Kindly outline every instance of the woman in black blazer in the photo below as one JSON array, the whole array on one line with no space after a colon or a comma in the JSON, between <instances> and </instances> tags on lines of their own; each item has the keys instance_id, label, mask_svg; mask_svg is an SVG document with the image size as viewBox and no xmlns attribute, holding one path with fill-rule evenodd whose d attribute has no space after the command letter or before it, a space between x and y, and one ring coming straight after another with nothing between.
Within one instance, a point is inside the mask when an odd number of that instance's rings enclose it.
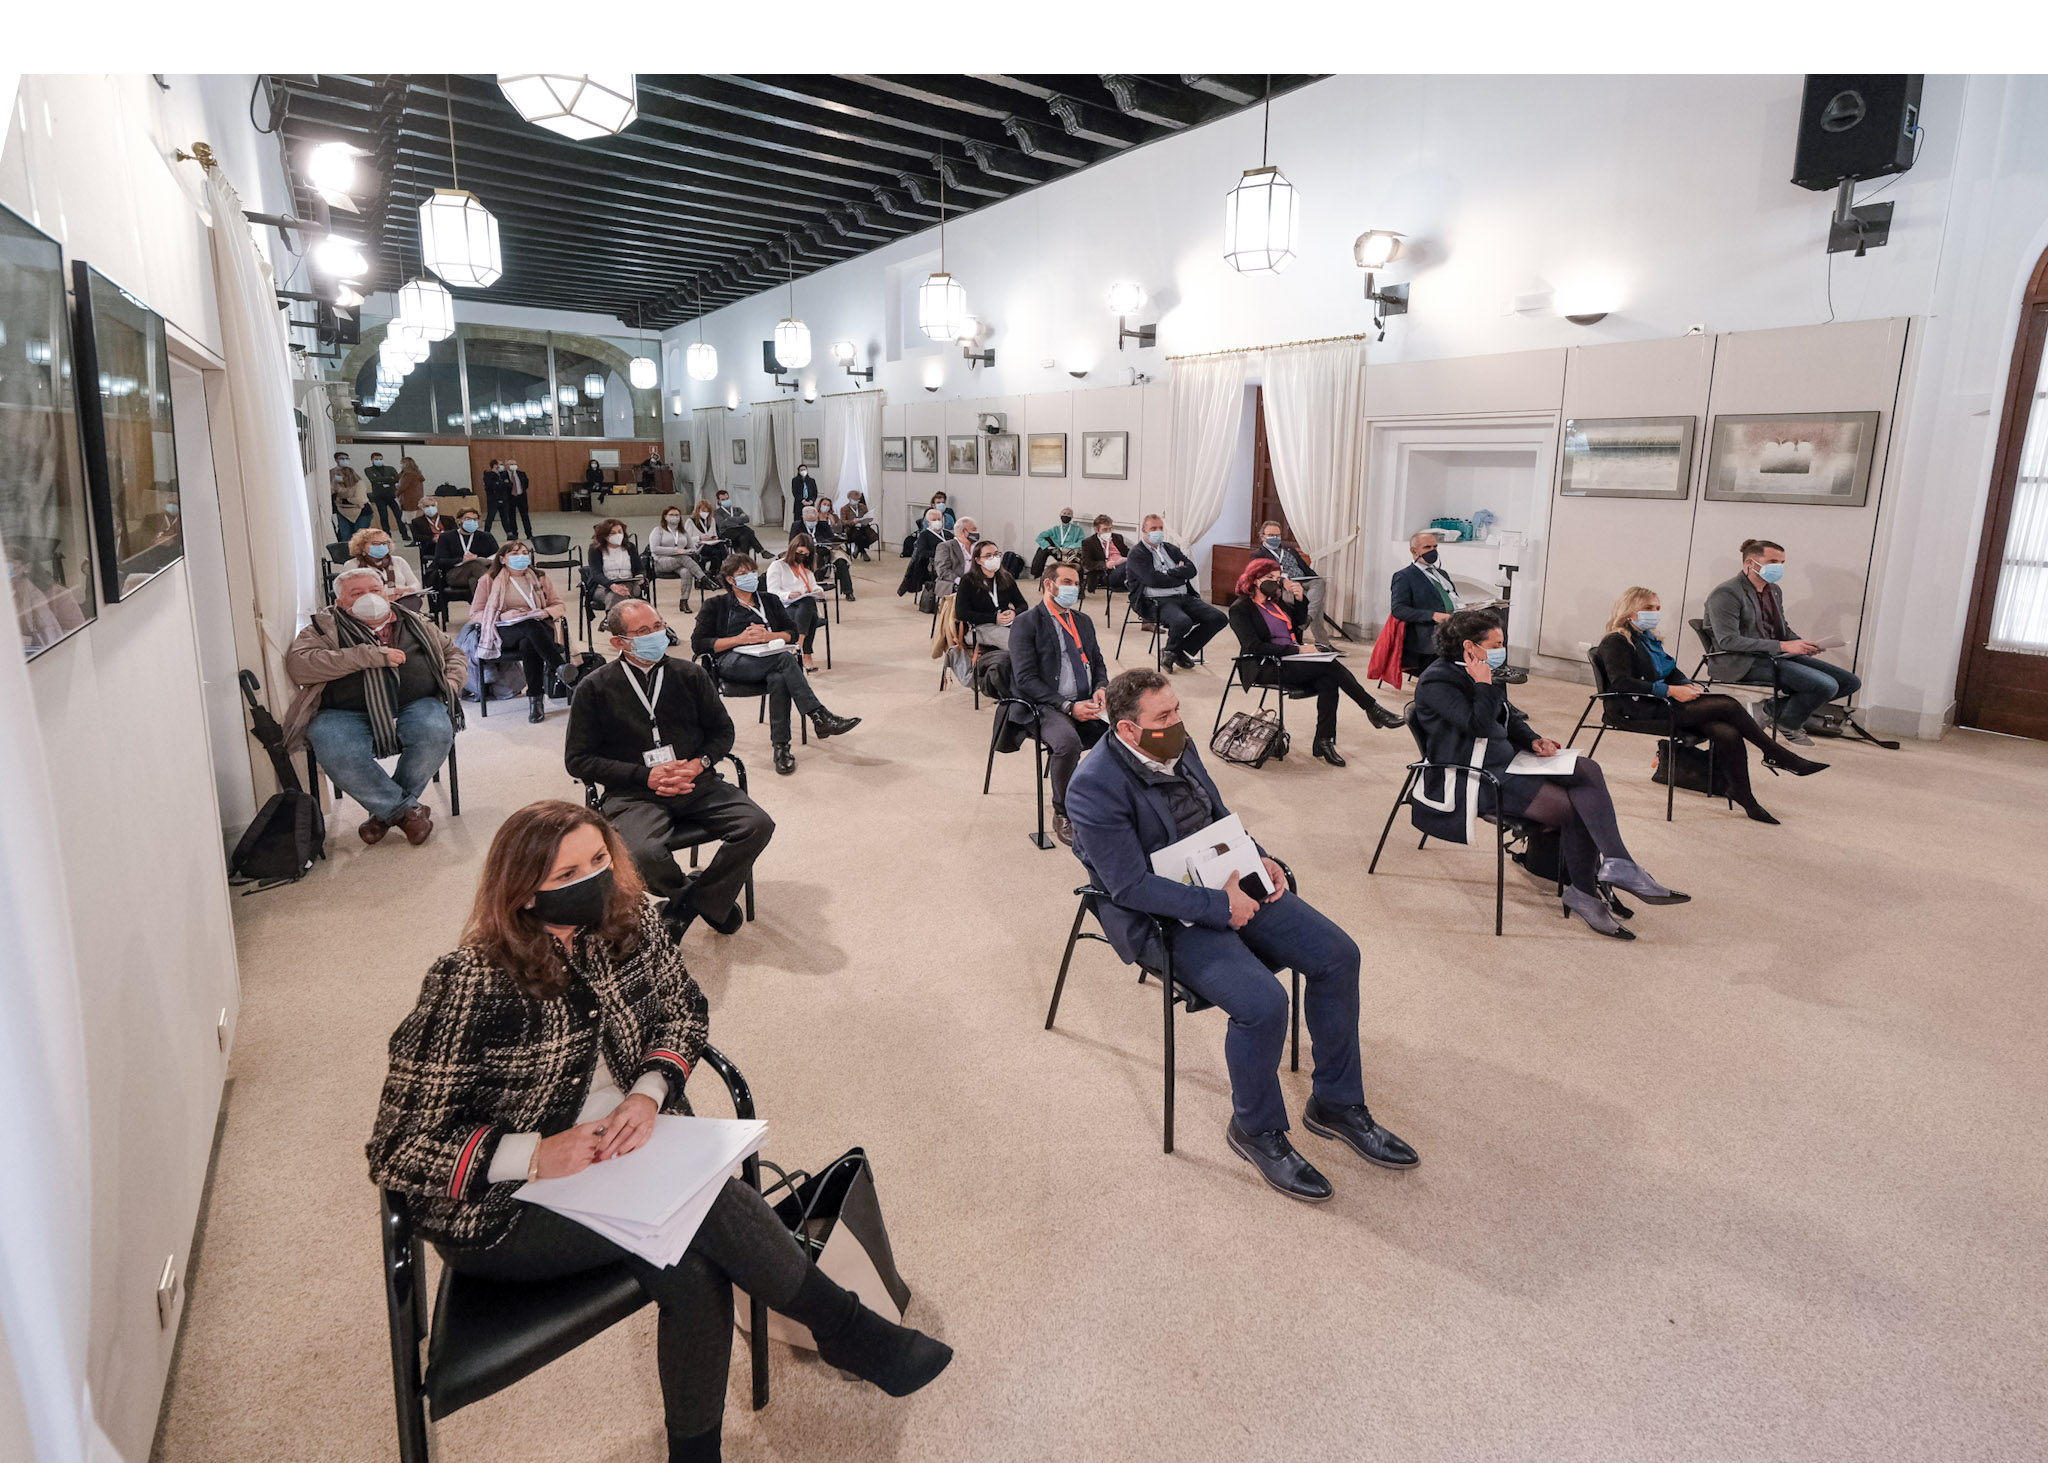
<instances>
[{"instance_id":1,"label":"woman in black blazer","mask_svg":"<svg viewBox=\"0 0 2048 1463\"><path fill-rule=\"evenodd\" d=\"M1779 823L1754 797L1744 742L1757 746L1764 764L1803 777L1830 765L1803 758L1787 746L1770 742L1741 703L1728 695L1708 693L1681 670L1657 633L1662 608L1657 592L1637 586L1625 590L1612 607L1605 637L1594 650L1609 692L1624 694L1607 704L1609 724L1635 721L1647 724L1644 729L1672 726L1706 735L1713 743L1713 764L1717 772L1725 770L1728 794L1752 819L1767 824Z\"/></svg>"},{"instance_id":2,"label":"woman in black blazer","mask_svg":"<svg viewBox=\"0 0 2048 1463\"><path fill-rule=\"evenodd\" d=\"M1288 658L1302 654L1306 623L1306 601L1298 586L1292 585L1274 560L1257 558L1248 565L1238 585L1238 594L1227 615L1243 654L1268 660L1253 673L1256 684L1313 692L1318 702L1312 754L1339 768L1347 764L1334 746L1339 694L1347 695L1365 711L1375 728L1388 729L1403 725L1405 716L1382 707L1340 660L1291 663Z\"/></svg>"},{"instance_id":3,"label":"woman in black blazer","mask_svg":"<svg viewBox=\"0 0 2048 1463\"><path fill-rule=\"evenodd\" d=\"M1634 861L1621 836L1612 802L1598 764L1582 754L1568 775L1512 774L1506 767L1522 751L1546 757L1562 750L1556 742L1538 736L1492 673L1505 662L1505 640L1497 618L1488 611L1459 610L1438 626L1437 659L1422 672L1410 712L1428 762L1487 769L1499 782L1498 809L1493 786L1480 778L1443 769L1425 769L1413 790L1414 822L1424 834L1469 843L1476 817L1501 811L1561 831L1561 855L1570 880L1563 897L1565 913L1578 915L1597 933L1624 940L1635 938L1619 922L1601 894L1602 884L1624 889L1655 905L1685 902L1689 897L1666 888Z\"/></svg>"},{"instance_id":4,"label":"woman in black blazer","mask_svg":"<svg viewBox=\"0 0 2048 1463\"><path fill-rule=\"evenodd\" d=\"M595 614L603 615L619 601L644 597L645 569L638 547L621 520L609 518L597 524L588 547L584 580L585 592Z\"/></svg>"},{"instance_id":5,"label":"woman in black blazer","mask_svg":"<svg viewBox=\"0 0 2048 1463\"><path fill-rule=\"evenodd\" d=\"M820 740L852 730L862 718L838 717L824 708L809 683L798 654L791 649L800 641L800 631L781 600L761 587L763 578L754 559L742 552L726 556L719 569L729 593L706 598L697 615L691 643L693 655L712 658L721 681L748 690L764 688L768 696L771 740L776 771L786 776L797 769L790 745L792 703L810 722ZM740 649L780 642L785 648L780 654L756 655Z\"/></svg>"}]
</instances>

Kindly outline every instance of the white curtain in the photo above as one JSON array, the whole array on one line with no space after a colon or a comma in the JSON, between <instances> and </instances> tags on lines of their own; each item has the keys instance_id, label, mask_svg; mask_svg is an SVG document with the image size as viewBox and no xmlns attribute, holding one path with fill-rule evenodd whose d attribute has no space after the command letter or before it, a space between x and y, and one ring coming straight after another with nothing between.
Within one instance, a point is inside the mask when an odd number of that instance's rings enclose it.
<instances>
[{"instance_id":1,"label":"white curtain","mask_svg":"<svg viewBox=\"0 0 2048 1463\"><path fill-rule=\"evenodd\" d=\"M94 1419L87 1379L88 1326L91 1303L91 1161L85 1040L67 888L56 850L60 840L27 664L10 643L0 655L0 853L0 1109L14 1116L0 1132L0 1323L15 1375L0 1384L17 1390L37 1463L93 1463L120 1457Z\"/></svg>"},{"instance_id":2,"label":"white curtain","mask_svg":"<svg viewBox=\"0 0 2048 1463\"><path fill-rule=\"evenodd\" d=\"M1996 593L1988 649L2041 656L2048 655L2048 356L2044 356L2041 373L2035 384Z\"/></svg>"},{"instance_id":3,"label":"white curtain","mask_svg":"<svg viewBox=\"0 0 2048 1463\"><path fill-rule=\"evenodd\" d=\"M772 430L773 460L764 462L756 477L764 521L781 524L790 517L784 510L787 500L786 481L794 476L799 460L795 421L796 403L792 398L771 403L765 412Z\"/></svg>"},{"instance_id":4,"label":"white curtain","mask_svg":"<svg viewBox=\"0 0 2048 1463\"><path fill-rule=\"evenodd\" d=\"M862 491L871 509L878 512L880 427L884 393L877 391L830 397L826 403L826 421L822 449L821 489L842 506L849 491Z\"/></svg>"},{"instance_id":5,"label":"white curtain","mask_svg":"<svg viewBox=\"0 0 2048 1463\"><path fill-rule=\"evenodd\" d=\"M727 409L723 407L700 407L693 410L689 430L692 460L692 478L698 499L715 502L715 490L727 475L721 466L714 464L712 455L718 436L714 425Z\"/></svg>"},{"instance_id":6,"label":"white curtain","mask_svg":"<svg viewBox=\"0 0 2048 1463\"><path fill-rule=\"evenodd\" d=\"M1327 614L1338 620L1353 619L1365 461L1365 350L1363 341L1345 341L1271 349L1265 352L1263 397L1267 444L1276 489L1297 543L1328 582Z\"/></svg>"},{"instance_id":7,"label":"white curtain","mask_svg":"<svg viewBox=\"0 0 2048 1463\"><path fill-rule=\"evenodd\" d=\"M316 607L315 548L332 528L322 524L318 541L307 500L307 465L302 463L294 413L294 390L283 313L278 309L270 266L258 251L237 194L221 168L208 170L206 189L212 219L217 298L228 391L233 404L234 440L250 547L253 609L264 649L263 689L273 711L281 715L292 694L283 669L283 656Z\"/></svg>"},{"instance_id":8,"label":"white curtain","mask_svg":"<svg viewBox=\"0 0 2048 1463\"><path fill-rule=\"evenodd\" d=\"M1246 360L1240 353L1176 363L1172 384L1171 468L1163 516L1170 534L1183 546L1192 549L1215 524L1223 509L1243 415Z\"/></svg>"}]
</instances>

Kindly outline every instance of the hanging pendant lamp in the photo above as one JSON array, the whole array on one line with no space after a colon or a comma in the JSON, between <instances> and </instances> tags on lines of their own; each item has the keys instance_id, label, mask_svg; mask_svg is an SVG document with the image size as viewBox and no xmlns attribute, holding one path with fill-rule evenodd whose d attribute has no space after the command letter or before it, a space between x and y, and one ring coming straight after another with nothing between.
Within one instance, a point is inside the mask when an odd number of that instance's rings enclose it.
<instances>
[{"instance_id":1,"label":"hanging pendant lamp","mask_svg":"<svg viewBox=\"0 0 2048 1463\"><path fill-rule=\"evenodd\" d=\"M700 381L710 381L716 378L718 367L718 360L716 348L704 342L702 336L703 301L700 288L697 303L698 340L687 348L685 355L687 373L693 379Z\"/></svg>"},{"instance_id":2,"label":"hanging pendant lamp","mask_svg":"<svg viewBox=\"0 0 2048 1463\"><path fill-rule=\"evenodd\" d=\"M950 342L957 339L961 322L968 316L965 289L945 269L945 195L946 175L942 146L939 159L941 270L929 276L919 290L919 329L932 341Z\"/></svg>"},{"instance_id":3,"label":"hanging pendant lamp","mask_svg":"<svg viewBox=\"0 0 2048 1463\"><path fill-rule=\"evenodd\" d=\"M1226 196L1224 260L1241 273L1279 273L1295 258L1299 219L1299 192L1276 167L1267 163L1267 145L1270 129L1270 81L1268 77L1260 168L1245 171L1239 183Z\"/></svg>"},{"instance_id":4,"label":"hanging pendant lamp","mask_svg":"<svg viewBox=\"0 0 2048 1463\"><path fill-rule=\"evenodd\" d=\"M398 318L417 330L428 343L437 342L453 334L455 325L452 295L439 281L422 275L405 284L398 293Z\"/></svg>"},{"instance_id":5,"label":"hanging pendant lamp","mask_svg":"<svg viewBox=\"0 0 2048 1463\"><path fill-rule=\"evenodd\" d=\"M797 370L809 364L811 357L811 336L808 326L795 316L793 286L793 247L786 238L786 261L789 272L789 297L790 315L778 322L773 334L773 350L778 363L784 370Z\"/></svg>"},{"instance_id":6,"label":"hanging pendant lamp","mask_svg":"<svg viewBox=\"0 0 2048 1463\"><path fill-rule=\"evenodd\" d=\"M460 188L456 162L452 106L452 86L448 87L447 106L451 155L451 188L436 188L432 197L418 206L422 256L425 267L452 286L467 288L485 288L496 282L504 271L497 219L473 194Z\"/></svg>"},{"instance_id":7,"label":"hanging pendant lamp","mask_svg":"<svg viewBox=\"0 0 2048 1463\"><path fill-rule=\"evenodd\" d=\"M637 76L630 73L581 74L499 74L496 79L502 91L524 120L573 140L588 140L620 132L637 118Z\"/></svg>"},{"instance_id":8,"label":"hanging pendant lamp","mask_svg":"<svg viewBox=\"0 0 2048 1463\"><path fill-rule=\"evenodd\" d=\"M583 391L585 395L593 400L601 400L605 392L605 377L600 373L592 372L583 379Z\"/></svg>"},{"instance_id":9,"label":"hanging pendant lamp","mask_svg":"<svg viewBox=\"0 0 2048 1463\"><path fill-rule=\"evenodd\" d=\"M628 377L633 389L642 390L654 388L659 380L659 370L657 362L646 354L643 326L635 325L639 353L630 361Z\"/></svg>"}]
</instances>

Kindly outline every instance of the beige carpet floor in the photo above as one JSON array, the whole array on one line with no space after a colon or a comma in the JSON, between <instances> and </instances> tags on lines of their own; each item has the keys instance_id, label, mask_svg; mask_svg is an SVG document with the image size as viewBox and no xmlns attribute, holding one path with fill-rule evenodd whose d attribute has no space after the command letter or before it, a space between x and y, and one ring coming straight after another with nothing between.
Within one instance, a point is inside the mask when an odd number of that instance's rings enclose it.
<instances>
[{"instance_id":1,"label":"beige carpet floor","mask_svg":"<svg viewBox=\"0 0 2048 1463\"><path fill-rule=\"evenodd\" d=\"M738 747L780 829L759 868L760 920L729 940L697 927L686 951L712 1006L712 1036L752 1079L777 1161L812 1167L859 1143L870 1151L917 1323L958 1348L952 1369L918 1397L896 1402L778 1346L771 1407L751 1413L739 1354L726 1419L727 1457L765 1459L2026 1460L2048 1452L2048 1147L2042 951L2048 746L1967 733L1893 752L1823 742L1824 776L1763 781L1776 829L1684 793L1668 825L1645 738L1610 737L1600 751L1639 860L1695 901L1638 913L1632 945L1597 940L1512 869L1505 939L1491 935L1492 857L1396 834L1377 877L1364 871L1412 744L1343 710L1343 771L1297 756L1259 771L1217 769L1226 797L1365 949L1363 1032L1369 1101L1424 1157L1418 1172L1389 1175L1297 1131L1339 1192L1319 1208L1275 1196L1227 1148L1221 1014L1182 1019L1178 1152L1162 1155L1159 1006L1101 944L1080 948L1056 1031L1041 1029L1081 870L1067 851L1034 849L1029 754L998 759L992 794L979 795L989 715L939 678L892 549L858 576L819 694L864 725L773 775L765 730L742 714ZM423 847L363 847L341 821L327 863L302 885L237 901L244 1001L209 1209L157 1456L167 1463L388 1460L395 1449L374 1195L363 1158L390 1030L413 1002L424 967L455 942L490 834L512 808L577 792L560 765L564 711L535 727L511 704L463 733L464 810ZM437 1429L442 1460L637 1463L662 1457L651 1310ZM1544 731L1563 737L1584 702L1577 687L1538 681L1517 694ZM1207 731L1223 678L1219 667L1178 678L1190 722ZM1310 1087L1305 1069L1282 1077L1296 1115Z\"/></svg>"}]
</instances>

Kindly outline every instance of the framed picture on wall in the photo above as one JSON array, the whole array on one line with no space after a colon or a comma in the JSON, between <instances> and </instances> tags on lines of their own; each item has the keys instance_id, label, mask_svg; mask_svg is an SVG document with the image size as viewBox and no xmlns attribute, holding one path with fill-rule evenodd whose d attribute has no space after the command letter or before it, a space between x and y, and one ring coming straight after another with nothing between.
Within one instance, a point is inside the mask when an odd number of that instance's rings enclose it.
<instances>
[{"instance_id":1,"label":"framed picture on wall","mask_svg":"<svg viewBox=\"0 0 2048 1463\"><path fill-rule=\"evenodd\" d=\"M947 473L953 475L979 475L979 437L971 436L952 436L947 439Z\"/></svg>"},{"instance_id":2,"label":"framed picture on wall","mask_svg":"<svg viewBox=\"0 0 2048 1463\"><path fill-rule=\"evenodd\" d=\"M800 464L805 467L818 467L821 460L819 438L801 438L800 443Z\"/></svg>"},{"instance_id":3,"label":"framed picture on wall","mask_svg":"<svg viewBox=\"0 0 2048 1463\"><path fill-rule=\"evenodd\" d=\"M1018 434L998 433L989 436L987 440L987 459L986 470L989 475L1014 476L1020 474L1020 438Z\"/></svg>"},{"instance_id":4,"label":"framed picture on wall","mask_svg":"<svg viewBox=\"0 0 2048 1463\"><path fill-rule=\"evenodd\" d=\"M746 451L746 442L744 438L736 438L731 441L732 458L734 465L745 465L747 460Z\"/></svg>"},{"instance_id":5,"label":"framed picture on wall","mask_svg":"<svg viewBox=\"0 0 2048 1463\"><path fill-rule=\"evenodd\" d=\"M1728 415L1714 417L1705 496L1708 500L1787 504L1813 504L1856 507L1865 504L1880 414L1875 411L1858 412Z\"/></svg>"},{"instance_id":6,"label":"framed picture on wall","mask_svg":"<svg viewBox=\"0 0 2048 1463\"><path fill-rule=\"evenodd\" d=\"M1083 432L1083 453L1081 472L1082 478L1123 479L1127 478L1128 432Z\"/></svg>"},{"instance_id":7,"label":"framed picture on wall","mask_svg":"<svg viewBox=\"0 0 2048 1463\"><path fill-rule=\"evenodd\" d=\"M69 383L76 379L61 245L6 209L0 207L0 537L5 543L8 575L25 657L31 661L94 620L96 613L88 502L78 423Z\"/></svg>"},{"instance_id":8,"label":"framed picture on wall","mask_svg":"<svg viewBox=\"0 0 2048 1463\"><path fill-rule=\"evenodd\" d=\"M1559 484L1560 495L1683 500L1688 496L1697 420L1694 416L1593 419L1567 419L1564 424Z\"/></svg>"},{"instance_id":9,"label":"framed picture on wall","mask_svg":"<svg viewBox=\"0 0 2048 1463\"><path fill-rule=\"evenodd\" d=\"M1066 477L1066 433L1030 434L1028 441L1028 475L1038 477Z\"/></svg>"},{"instance_id":10,"label":"framed picture on wall","mask_svg":"<svg viewBox=\"0 0 2048 1463\"><path fill-rule=\"evenodd\" d=\"M909 439L910 453L910 471L917 473L937 473L939 469L939 438L935 435L925 436L914 436Z\"/></svg>"},{"instance_id":11,"label":"framed picture on wall","mask_svg":"<svg viewBox=\"0 0 2048 1463\"><path fill-rule=\"evenodd\" d=\"M678 443L675 460L678 464L686 464L691 462L691 443L686 438Z\"/></svg>"},{"instance_id":12,"label":"framed picture on wall","mask_svg":"<svg viewBox=\"0 0 2048 1463\"><path fill-rule=\"evenodd\" d=\"M907 470L907 438L900 437L883 437L880 441L882 471L901 472Z\"/></svg>"},{"instance_id":13,"label":"framed picture on wall","mask_svg":"<svg viewBox=\"0 0 2048 1463\"><path fill-rule=\"evenodd\" d=\"M184 557L165 327L162 317L83 261L74 261L74 294L77 317L77 398L87 480L92 500L103 595L116 603Z\"/></svg>"}]
</instances>

